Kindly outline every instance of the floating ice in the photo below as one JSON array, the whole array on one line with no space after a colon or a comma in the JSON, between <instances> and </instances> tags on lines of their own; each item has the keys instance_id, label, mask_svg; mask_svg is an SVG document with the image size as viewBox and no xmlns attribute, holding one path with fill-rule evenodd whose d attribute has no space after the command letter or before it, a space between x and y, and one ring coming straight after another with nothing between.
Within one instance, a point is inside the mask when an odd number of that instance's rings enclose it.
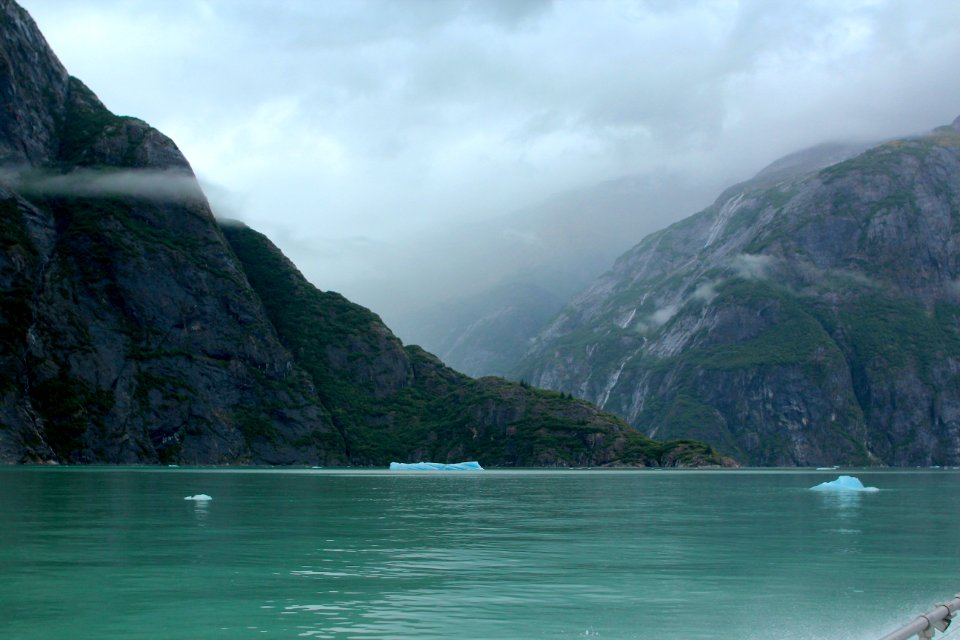
<instances>
[{"instance_id":1,"label":"floating ice","mask_svg":"<svg viewBox=\"0 0 960 640\"><path fill-rule=\"evenodd\" d=\"M810 488L816 491L844 491L867 492L875 492L880 490L875 487L865 487L859 479L853 476L841 475L835 480L822 483Z\"/></svg>"},{"instance_id":2,"label":"floating ice","mask_svg":"<svg viewBox=\"0 0 960 640\"><path fill-rule=\"evenodd\" d=\"M410 463L404 463L390 462L390 470L395 471L471 471L484 470L477 461L469 461L460 463L450 464L428 462Z\"/></svg>"},{"instance_id":3,"label":"floating ice","mask_svg":"<svg viewBox=\"0 0 960 640\"><path fill-rule=\"evenodd\" d=\"M195 494L197 495L189 496L185 497L184 500L197 501L211 501L212 497L206 494Z\"/></svg>"}]
</instances>

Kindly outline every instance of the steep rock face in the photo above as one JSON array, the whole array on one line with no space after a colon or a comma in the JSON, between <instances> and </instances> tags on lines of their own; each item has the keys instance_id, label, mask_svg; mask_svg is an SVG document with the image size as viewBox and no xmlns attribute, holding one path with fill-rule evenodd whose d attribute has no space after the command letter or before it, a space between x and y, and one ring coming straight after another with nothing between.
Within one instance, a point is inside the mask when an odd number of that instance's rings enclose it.
<instances>
[{"instance_id":1,"label":"steep rock face","mask_svg":"<svg viewBox=\"0 0 960 640\"><path fill-rule=\"evenodd\" d=\"M493 466L572 466L627 464L640 466L733 464L700 443L687 441L667 443L654 442L589 403L496 378L474 380L445 366L440 360L417 347L404 347L375 314L333 292L323 292L311 285L266 237L240 224L224 222L223 231L239 257L280 338L312 378L325 406L329 407L334 422L344 436L349 457L356 464L385 464L392 460L428 460L449 461L476 459Z\"/></svg>"},{"instance_id":2,"label":"steep rock face","mask_svg":"<svg viewBox=\"0 0 960 640\"><path fill-rule=\"evenodd\" d=\"M56 235L49 218L5 188L0 188L0 243L3 249L0 253L0 350L0 425L0 459L6 462L19 460L38 461L53 459L55 455L45 440L42 421L22 391L27 383L26 355L27 349L27 332L32 320L32 297L40 272L43 256L49 252Z\"/></svg>"},{"instance_id":3,"label":"steep rock face","mask_svg":"<svg viewBox=\"0 0 960 640\"><path fill-rule=\"evenodd\" d=\"M562 308L608 269L610 264L632 245L630 239L641 238L660 227L662 220L678 220L677 213L701 206L715 190L698 177L647 174L624 177L560 194L532 208L461 231L470 248L459 247L455 255L474 266L475 273L459 273L456 296L439 296L435 304L394 314L392 326L405 341L420 344L457 370L475 376L492 375L516 377L517 364L530 343ZM849 158L872 146L865 143L828 143L792 153L767 167L752 181L755 187L765 184L769 186L791 176L806 173ZM433 270L450 271L451 264L437 264ZM471 290L479 281L486 283L480 290Z\"/></svg>"},{"instance_id":4,"label":"steep rock face","mask_svg":"<svg viewBox=\"0 0 960 640\"><path fill-rule=\"evenodd\" d=\"M1 59L6 66L0 87L9 117L1 118L0 145L6 165L0 190L2 319L3 364L0 451L2 461L139 462L342 462L343 444L318 401L311 383L278 341L240 267L225 242L185 159L170 140L138 119L113 116L81 82L67 76L26 13L10 1L2 3Z\"/></svg>"},{"instance_id":5,"label":"steep rock face","mask_svg":"<svg viewBox=\"0 0 960 640\"><path fill-rule=\"evenodd\" d=\"M11 2L0 0L1 92L9 117L0 129L0 293L0 462L383 465L394 459L481 460L490 465L571 464L692 465L731 463L698 442L657 443L583 401L494 379L475 381L452 370L419 348L403 346L377 316L334 293L317 291L262 235L242 227L218 227L188 165L174 143L142 121L111 114L81 82L66 75L26 14Z\"/></svg>"},{"instance_id":6,"label":"steep rock face","mask_svg":"<svg viewBox=\"0 0 960 640\"><path fill-rule=\"evenodd\" d=\"M521 373L535 384L589 398L655 437L700 437L751 464L808 465L841 463L906 465L960 464L960 395L956 381L960 358L958 225L960 221L960 139L955 124L926 136L890 142L818 171L797 175L769 172L724 193L711 208L646 238L559 316L526 355Z\"/></svg>"},{"instance_id":7,"label":"steep rock face","mask_svg":"<svg viewBox=\"0 0 960 640\"><path fill-rule=\"evenodd\" d=\"M0 166L44 163L57 156L59 144L57 133L59 122L63 115L69 76L49 47L30 16L12 0L0 0L0 116Z\"/></svg>"}]
</instances>

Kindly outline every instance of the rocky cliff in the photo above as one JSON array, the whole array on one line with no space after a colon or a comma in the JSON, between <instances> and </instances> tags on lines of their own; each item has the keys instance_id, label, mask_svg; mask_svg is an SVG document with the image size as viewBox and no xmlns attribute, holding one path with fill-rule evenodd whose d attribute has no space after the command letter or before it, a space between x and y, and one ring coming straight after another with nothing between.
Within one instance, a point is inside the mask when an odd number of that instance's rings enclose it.
<instances>
[{"instance_id":1,"label":"rocky cliff","mask_svg":"<svg viewBox=\"0 0 960 640\"><path fill-rule=\"evenodd\" d=\"M535 384L588 398L654 437L698 437L747 463L765 465L874 464L905 465L960 465L960 192L960 119L927 135L892 141L819 169L806 162L783 163L724 193L710 208L649 237L619 259L613 268L559 315L528 352L518 373Z\"/></svg>"},{"instance_id":2,"label":"rocky cliff","mask_svg":"<svg viewBox=\"0 0 960 640\"><path fill-rule=\"evenodd\" d=\"M392 459L455 461L474 458L496 466L689 465L730 464L701 443L684 440L667 443L654 442L611 415L600 412L592 404L554 392L546 391L492 377L475 380L457 372L417 346L403 346L376 314L332 292L323 292L313 287L265 236L241 224L224 222L223 229L280 338L314 382L323 405L330 408L332 420L344 438L347 457L355 464L383 464Z\"/></svg>"},{"instance_id":3,"label":"rocky cliff","mask_svg":"<svg viewBox=\"0 0 960 640\"><path fill-rule=\"evenodd\" d=\"M0 462L259 464L381 464L397 460L478 458L490 465L565 464L689 464L722 462L709 448L697 443L658 444L585 402L493 379L476 381L457 374L420 349L404 347L375 315L335 294L317 291L264 237L244 227L218 226L188 164L173 142L141 120L113 115L82 82L67 75L28 15L11 0L0 2Z\"/></svg>"},{"instance_id":4,"label":"rocky cliff","mask_svg":"<svg viewBox=\"0 0 960 640\"><path fill-rule=\"evenodd\" d=\"M187 163L173 142L140 120L112 115L81 82L69 76L50 51L29 16L13 2L0 2L2 53L0 145L4 167L0 198L3 373L0 412L0 459L87 462L275 462L344 461L340 438L317 399L312 384L279 341L219 229ZM277 426L270 442L256 427L265 420Z\"/></svg>"}]
</instances>

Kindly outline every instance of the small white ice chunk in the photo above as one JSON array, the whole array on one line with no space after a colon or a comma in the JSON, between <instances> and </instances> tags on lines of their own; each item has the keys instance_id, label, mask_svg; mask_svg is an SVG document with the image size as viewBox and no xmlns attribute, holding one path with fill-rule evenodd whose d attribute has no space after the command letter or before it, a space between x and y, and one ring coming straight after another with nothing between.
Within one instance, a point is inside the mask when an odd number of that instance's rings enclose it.
<instances>
[{"instance_id":1,"label":"small white ice chunk","mask_svg":"<svg viewBox=\"0 0 960 640\"><path fill-rule=\"evenodd\" d=\"M810 488L816 491L844 491L867 492L875 492L880 490L875 487L865 487L859 479L853 476L841 475L835 480L822 483Z\"/></svg>"},{"instance_id":2,"label":"small white ice chunk","mask_svg":"<svg viewBox=\"0 0 960 640\"><path fill-rule=\"evenodd\" d=\"M406 463L390 462L390 471L478 471L483 469L479 463L475 461L469 461L467 462L449 464L428 462Z\"/></svg>"},{"instance_id":3,"label":"small white ice chunk","mask_svg":"<svg viewBox=\"0 0 960 640\"><path fill-rule=\"evenodd\" d=\"M184 500L195 501L211 501L212 497L206 494L195 494L197 495L189 496L185 497Z\"/></svg>"}]
</instances>

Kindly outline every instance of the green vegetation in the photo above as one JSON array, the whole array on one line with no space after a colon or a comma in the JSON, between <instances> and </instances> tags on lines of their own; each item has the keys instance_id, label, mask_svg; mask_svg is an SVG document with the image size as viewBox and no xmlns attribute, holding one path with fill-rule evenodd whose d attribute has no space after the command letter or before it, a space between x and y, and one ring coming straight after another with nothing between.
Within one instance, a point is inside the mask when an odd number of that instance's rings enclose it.
<instances>
[{"instance_id":1,"label":"green vegetation","mask_svg":"<svg viewBox=\"0 0 960 640\"><path fill-rule=\"evenodd\" d=\"M165 401L176 403L183 403L188 402L196 396L196 391L181 378L170 375L160 375L141 369L137 371L134 398L144 407L148 405L150 391L157 391Z\"/></svg>"},{"instance_id":2,"label":"green vegetation","mask_svg":"<svg viewBox=\"0 0 960 640\"><path fill-rule=\"evenodd\" d=\"M113 407L114 397L109 391L95 388L77 377L70 376L62 367L56 376L33 385L31 389L31 399L44 421L46 441L62 461L84 461L83 456L84 436L91 427L103 428L106 415Z\"/></svg>"},{"instance_id":3,"label":"green vegetation","mask_svg":"<svg viewBox=\"0 0 960 640\"><path fill-rule=\"evenodd\" d=\"M369 311L348 301L338 294L318 291L304 279L288 260L260 234L248 229L225 224L223 231L243 265L249 282L260 297L269 318L283 343L312 377L321 401L330 411L334 424L346 438L348 454L356 455L355 449L380 457L388 454L381 448L394 449L383 436L375 443L365 437L362 426L366 417L376 413L374 380L360 380L356 359L368 359L376 355L377 345L369 343L377 334L374 329L380 320Z\"/></svg>"},{"instance_id":4,"label":"green vegetation","mask_svg":"<svg viewBox=\"0 0 960 640\"><path fill-rule=\"evenodd\" d=\"M31 257L36 257L36 250L27 234L17 201L13 198L0 200L0 245L8 252L18 247L27 255Z\"/></svg>"},{"instance_id":5,"label":"green vegetation","mask_svg":"<svg viewBox=\"0 0 960 640\"><path fill-rule=\"evenodd\" d=\"M780 291L764 282L739 280L729 282L718 288L719 295L714 305L733 304L744 307L758 309L768 304L772 312L768 328L755 338L737 343L710 346L689 355L691 364L708 369L740 369L767 366L778 366L808 362L820 351L837 351L830 337L815 318L806 311L802 302L785 292Z\"/></svg>"},{"instance_id":6,"label":"green vegetation","mask_svg":"<svg viewBox=\"0 0 960 640\"><path fill-rule=\"evenodd\" d=\"M736 457L741 457L743 452L727 428L723 418L718 410L704 403L694 389L694 369L684 368L679 373L680 380L677 393L670 397L660 396L654 397L649 400L642 415L638 419L639 423L656 427L657 435L669 439L665 444L671 444L670 438L697 439L690 442L709 442L721 452ZM686 444L685 449L693 445Z\"/></svg>"},{"instance_id":7,"label":"green vegetation","mask_svg":"<svg viewBox=\"0 0 960 640\"><path fill-rule=\"evenodd\" d=\"M716 464L721 456L714 447L702 441L689 439L672 440L660 442L649 438L637 432L628 432L627 437L627 446L620 458L623 463L628 464L643 463L654 459L659 465L666 466L677 464L681 466L695 466Z\"/></svg>"},{"instance_id":8,"label":"green vegetation","mask_svg":"<svg viewBox=\"0 0 960 640\"><path fill-rule=\"evenodd\" d=\"M0 292L0 353L10 357L23 352L27 330L32 320L33 273L37 259L37 252L26 232L19 208L14 199L0 200L0 247L6 259L5 269L10 271L0 274L11 283ZM13 365L8 363L0 369L0 393L14 388Z\"/></svg>"},{"instance_id":9,"label":"green vegetation","mask_svg":"<svg viewBox=\"0 0 960 640\"><path fill-rule=\"evenodd\" d=\"M786 188L777 186L750 192L745 196L744 201L723 227L723 238L738 235L755 228L761 216L768 212L774 212L773 218L776 219L786 206L798 192L797 186L791 186ZM759 247L744 248L744 252L750 254L759 253Z\"/></svg>"},{"instance_id":10,"label":"green vegetation","mask_svg":"<svg viewBox=\"0 0 960 640\"><path fill-rule=\"evenodd\" d=\"M485 457L488 464L587 464L611 461L626 442L636 463L655 463L644 451L666 456L673 450L633 434L622 422L567 394L539 390L496 379L473 380L454 372L420 349L403 347L376 315L334 293L317 291L265 238L249 230L223 229L245 269L241 272L223 246L204 204L164 201L144 195L104 195L96 190L99 173L163 163L175 152L145 122L112 114L80 80L69 78L65 99L48 91L49 112L37 116L56 119L57 156L22 179L16 188L53 222L52 250L41 267L14 200L0 202L0 242L13 269L4 273L0 341L6 359L18 361L3 370L0 387L8 389L20 382L42 420L43 436L61 461L83 462L153 456L145 439L149 436L160 460L174 462L185 449L190 456L231 457L240 461L267 459L252 450L275 453L282 462L290 444L347 454L355 464L380 464L417 455L439 459ZM241 328L254 334L275 332L297 364L287 362L273 340L238 334ZM37 349L25 354L26 334L37 310ZM208 276L231 280L235 286L225 295ZM72 193L70 187L89 179L95 188ZM326 410L338 432L324 433ZM270 321L261 320L254 295L262 302ZM207 448L206 437L224 440ZM61 70L39 69L41 76Z\"/></svg>"},{"instance_id":11,"label":"green vegetation","mask_svg":"<svg viewBox=\"0 0 960 640\"><path fill-rule=\"evenodd\" d=\"M59 138L60 142L59 161L66 166L94 166L102 163L97 159L93 151L97 142L110 133L126 133L125 124L135 119L115 115L104 107L94 93L79 80L71 77L69 83L69 97L63 118L59 124ZM123 157L115 159L110 166L133 166L136 149L143 141L143 128L138 139L128 139L123 147Z\"/></svg>"},{"instance_id":12,"label":"green vegetation","mask_svg":"<svg viewBox=\"0 0 960 640\"><path fill-rule=\"evenodd\" d=\"M335 293L317 291L263 235L239 225L223 225L223 232L240 260L282 343L294 354L299 365L312 377L320 398L344 439L348 457L356 464L384 465L392 460L425 459L478 459L495 466L583 465L610 459L610 451L629 439L630 464L657 464L660 458L647 456L677 449L651 442L614 417L598 413L592 406L562 393L542 390L496 378L471 379L444 366L439 360L417 347L403 347L376 315ZM685 459L719 462L693 446Z\"/></svg>"},{"instance_id":13,"label":"green vegetation","mask_svg":"<svg viewBox=\"0 0 960 640\"><path fill-rule=\"evenodd\" d=\"M957 321L960 317L960 307L942 303L929 312L915 302L876 295L865 295L846 304L837 311L831 324L842 333L852 352L851 357L855 362L890 373L915 364L922 376L928 377L933 367L947 356L960 356L960 338Z\"/></svg>"},{"instance_id":14,"label":"green vegetation","mask_svg":"<svg viewBox=\"0 0 960 640\"><path fill-rule=\"evenodd\" d=\"M839 355L830 336L822 327L819 320L807 310L806 302L786 290L775 286L766 281L733 278L716 286L716 296L710 305L715 309L726 307L742 310L742 314L757 318L758 327L757 336L744 340L738 340L719 331L709 334L707 343L668 358L636 357L627 362L626 370L656 370L660 371L695 368L713 370L730 370L809 363L813 365L827 354ZM675 317L701 309L703 302L695 300L680 310ZM700 343L696 335L691 342Z\"/></svg>"},{"instance_id":15,"label":"green vegetation","mask_svg":"<svg viewBox=\"0 0 960 640\"><path fill-rule=\"evenodd\" d=\"M236 280L238 276L226 272L202 259L212 240L183 231L184 211L189 212L189 203L176 203L173 216L169 205L151 199L126 196L101 196L41 197L35 199L55 214L59 231L66 246L79 245L78 250L98 261L109 260L119 254L141 261L149 260L150 254L158 250L167 251L183 262L220 278Z\"/></svg>"},{"instance_id":16,"label":"green vegetation","mask_svg":"<svg viewBox=\"0 0 960 640\"><path fill-rule=\"evenodd\" d=\"M247 408L234 410L233 419L238 429L242 434L248 449L252 451L258 442L273 444L279 442L280 436L272 422L269 418L258 412Z\"/></svg>"},{"instance_id":17,"label":"green vegetation","mask_svg":"<svg viewBox=\"0 0 960 640\"><path fill-rule=\"evenodd\" d=\"M931 134L910 138L895 140L873 148L851 159L826 168L819 173L829 183L859 172L891 177L895 176L904 159L911 158L921 162L925 161L940 148L954 148L960 146L960 133L949 127L941 127Z\"/></svg>"}]
</instances>

